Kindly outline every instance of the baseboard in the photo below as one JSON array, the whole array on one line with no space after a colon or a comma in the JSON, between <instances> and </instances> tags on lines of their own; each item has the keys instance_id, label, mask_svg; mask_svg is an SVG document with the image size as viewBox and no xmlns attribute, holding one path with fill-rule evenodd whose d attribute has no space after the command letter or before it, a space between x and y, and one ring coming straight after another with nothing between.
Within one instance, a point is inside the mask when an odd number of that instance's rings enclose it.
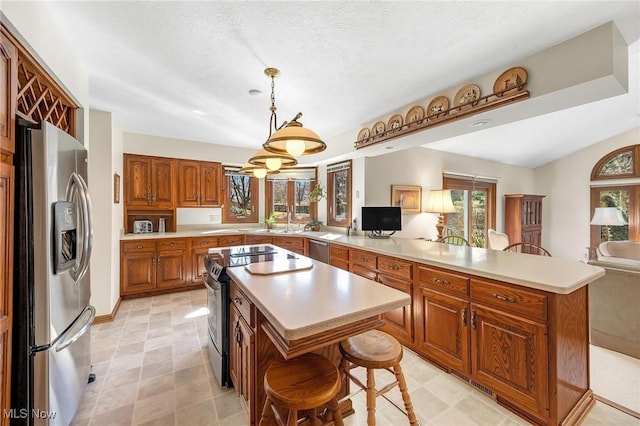
<instances>
[{"instance_id":1,"label":"baseboard","mask_svg":"<svg viewBox=\"0 0 640 426\"><path fill-rule=\"evenodd\" d=\"M109 322L113 321L115 317L120 306L121 300L119 297L111 313L109 314L104 315L96 316L92 324L97 324Z\"/></svg>"},{"instance_id":2,"label":"baseboard","mask_svg":"<svg viewBox=\"0 0 640 426\"><path fill-rule=\"evenodd\" d=\"M590 388L585 393L577 402L561 423L561 425L577 425L581 423L595 404L594 394Z\"/></svg>"},{"instance_id":3,"label":"baseboard","mask_svg":"<svg viewBox=\"0 0 640 426\"><path fill-rule=\"evenodd\" d=\"M640 413L637 412L633 410L623 406L608 399L600 396L596 394L594 394L594 398L598 401L608 405L633 417L640 419Z\"/></svg>"}]
</instances>

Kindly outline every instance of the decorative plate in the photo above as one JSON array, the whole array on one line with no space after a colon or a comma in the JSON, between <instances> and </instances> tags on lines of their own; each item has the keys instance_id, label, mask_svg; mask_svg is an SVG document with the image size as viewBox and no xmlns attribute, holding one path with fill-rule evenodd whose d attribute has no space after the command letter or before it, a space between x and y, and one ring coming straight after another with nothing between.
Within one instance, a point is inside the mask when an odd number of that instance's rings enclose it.
<instances>
[{"instance_id":1,"label":"decorative plate","mask_svg":"<svg viewBox=\"0 0 640 426\"><path fill-rule=\"evenodd\" d=\"M480 98L480 90L478 86L474 84L469 84L462 87L456 94L454 98L454 106L460 106L467 103L471 102Z\"/></svg>"},{"instance_id":2,"label":"decorative plate","mask_svg":"<svg viewBox=\"0 0 640 426\"><path fill-rule=\"evenodd\" d=\"M424 109L420 106L414 106L406 113L405 123L409 125L414 124L418 121L423 119L424 117Z\"/></svg>"},{"instance_id":3,"label":"decorative plate","mask_svg":"<svg viewBox=\"0 0 640 426\"><path fill-rule=\"evenodd\" d=\"M385 132L386 126L385 128L385 123L381 121L377 121L372 128L372 132L371 132L373 136L380 136L384 134Z\"/></svg>"},{"instance_id":4,"label":"decorative plate","mask_svg":"<svg viewBox=\"0 0 640 426\"><path fill-rule=\"evenodd\" d=\"M437 96L430 102L427 108L427 116L430 117L438 114L445 111L449 108L449 99L444 96Z\"/></svg>"},{"instance_id":5,"label":"decorative plate","mask_svg":"<svg viewBox=\"0 0 640 426\"><path fill-rule=\"evenodd\" d=\"M362 128L358 134L357 140L360 141L362 141L368 139L370 136L370 132L369 128Z\"/></svg>"},{"instance_id":6,"label":"decorative plate","mask_svg":"<svg viewBox=\"0 0 640 426\"><path fill-rule=\"evenodd\" d=\"M516 86L521 86L520 89L527 83L527 72L524 68L518 67L514 67L502 73L495 82L493 88L493 93L500 97L501 96L508 93L514 93L510 89L519 90Z\"/></svg>"},{"instance_id":7,"label":"decorative plate","mask_svg":"<svg viewBox=\"0 0 640 426\"><path fill-rule=\"evenodd\" d=\"M398 130L402 127L403 123L403 119L402 119L401 115L397 114L393 114L388 121L387 126L388 130Z\"/></svg>"}]
</instances>

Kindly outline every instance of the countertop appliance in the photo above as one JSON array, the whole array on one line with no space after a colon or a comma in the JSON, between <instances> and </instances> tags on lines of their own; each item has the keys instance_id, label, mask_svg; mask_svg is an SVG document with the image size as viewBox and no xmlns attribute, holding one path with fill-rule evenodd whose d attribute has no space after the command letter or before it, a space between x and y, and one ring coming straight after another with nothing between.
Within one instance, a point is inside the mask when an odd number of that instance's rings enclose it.
<instances>
[{"instance_id":1,"label":"countertop appliance","mask_svg":"<svg viewBox=\"0 0 640 426\"><path fill-rule=\"evenodd\" d=\"M12 381L11 406L18 415L10 420L12 425L69 425L78 407L90 376L90 326L95 317L95 308L89 304L91 294L89 271L92 241L91 204L86 182L87 176L87 150L75 139L47 122L41 123L39 129L25 127L26 122L18 120L16 146L15 252Z\"/></svg>"},{"instance_id":2,"label":"countertop appliance","mask_svg":"<svg viewBox=\"0 0 640 426\"><path fill-rule=\"evenodd\" d=\"M229 293L230 278L226 271L228 267L242 266L252 263L263 262L275 260L278 251L271 245L263 244L261 245L250 245L210 249L205 259L205 265L206 271L203 275L207 293L208 319L208 350L210 363L214 374L220 386L226 387L231 385L229 370L230 298Z\"/></svg>"},{"instance_id":3,"label":"countertop appliance","mask_svg":"<svg viewBox=\"0 0 640 426\"><path fill-rule=\"evenodd\" d=\"M153 231L153 225L151 221L149 220L135 220L133 223L133 229L134 233L152 233Z\"/></svg>"}]
</instances>

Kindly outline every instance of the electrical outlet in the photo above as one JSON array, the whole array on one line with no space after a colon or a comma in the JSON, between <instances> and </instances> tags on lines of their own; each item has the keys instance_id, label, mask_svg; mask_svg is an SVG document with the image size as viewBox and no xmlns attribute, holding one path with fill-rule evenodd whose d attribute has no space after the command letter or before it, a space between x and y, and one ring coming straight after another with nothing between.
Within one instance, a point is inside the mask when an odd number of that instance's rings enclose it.
<instances>
[{"instance_id":1,"label":"electrical outlet","mask_svg":"<svg viewBox=\"0 0 640 426\"><path fill-rule=\"evenodd\" d=\"M209 221L211 222L215 222L216 220L216 216L212 214L210 215L209 216Z\"/></svg>"}]
</instances>

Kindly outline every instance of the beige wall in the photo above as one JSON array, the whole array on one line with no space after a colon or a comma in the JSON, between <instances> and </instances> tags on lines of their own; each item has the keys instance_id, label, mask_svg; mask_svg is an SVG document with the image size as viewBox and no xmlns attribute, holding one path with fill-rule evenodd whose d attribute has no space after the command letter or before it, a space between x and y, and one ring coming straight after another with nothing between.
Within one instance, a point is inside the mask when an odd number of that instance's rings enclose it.
<instances>
[{"instance_id":1,"label":"beige wall","mask_svg":"<svg viewBox=\"0 0 640 426\"><path fill-rule=\"evenodd\" d=\"M610 138L570 155L540 167L534 170L534 192L546 196L543 202L543 245L550 250L554 256L560 256L578 260L584 260L587 253L585 248L589 246L590 198L590 176L592 168L603 156L616 149L626 146L640 143L640 126Z\"/></svg>"},{"instance_id":2,"label":"beige wall","mask_svg":"<svg viewBox=\"0 0 640 426\"><path fill-rule=\"evenodd\" d=\"M533 171L530 169L438 151L426 148L418 147L366 159L364 174L364 206L390 205L390 186L394 184L399 185L418 185L422 187L422 211L426 206L429 190L442 188L442 171L453 172L476 176L493 177L498 179L497 192L497 211L496 230L504 230L504 194L515 193L530 193L533 189ZM394 235L410 238L423 237L427 239L435 239L437 235L436 229L437 215L432 213L422 213L415 215L402 215L402 230Z\"/></svg>"}]
</instances>

